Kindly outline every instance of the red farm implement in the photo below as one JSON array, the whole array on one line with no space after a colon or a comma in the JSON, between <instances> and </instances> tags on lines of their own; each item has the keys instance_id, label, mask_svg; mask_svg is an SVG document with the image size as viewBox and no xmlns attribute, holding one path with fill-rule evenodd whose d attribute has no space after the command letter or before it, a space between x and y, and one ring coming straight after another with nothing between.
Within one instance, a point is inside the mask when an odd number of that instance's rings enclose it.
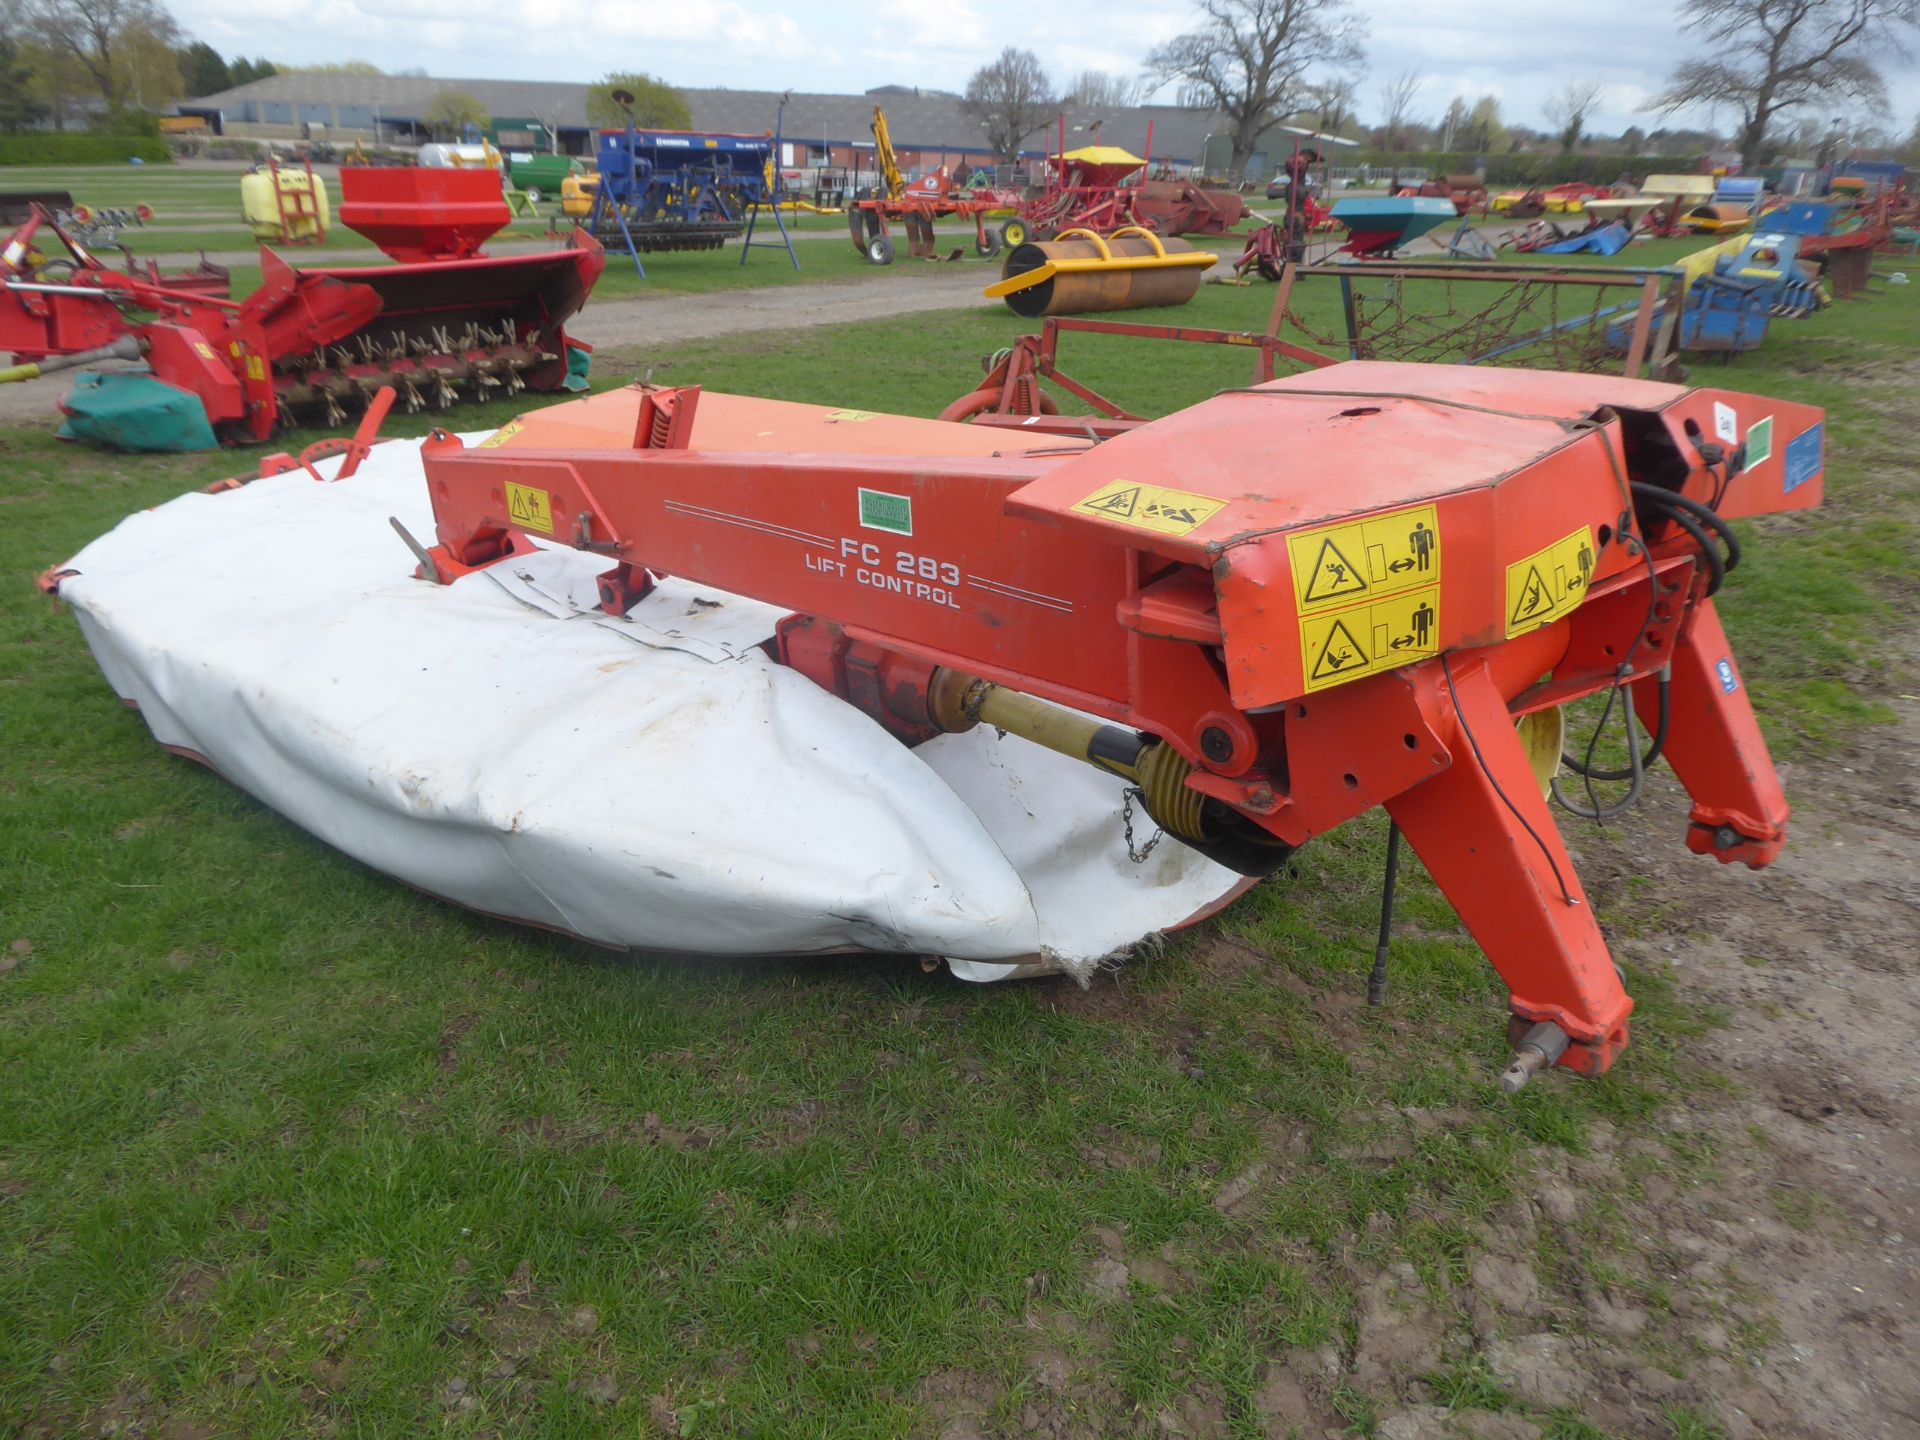
<instances>
[{"instance_id":1,"label":"red farm implement","mask_svg":"<svg viewBox=\"0 0 1920 1440\"><path fill-rule=\"evenodd\" d=\"M1243 197L1231 191L1204 188L1186 180L1147 180L1136 187L1133 209L1140 221L1163 235L1182 235L1193 234L1219 236L1230 234L1250 213Z\"/></svg>"},{"instance_id":2,"label":"red farm implement","mask_svg":"<svg viewBox=\"0 0 1920 1440\"><path fill-rule=\"evenodd\" d=\"M1168 837L1245 876L1273 875L1298 846L1382 805L1508 985L1514 1058L1501 1082L1511 1092L1551 1066L1597 1076L1626 1048L1633 1005L1552 815L1550 794L1580 814L1615 813L1555 785L1565 705L1599 695L1626 715L1633 793L1640 791L1643 726L1693 801L1676 840L1720 862L1765 867L1784 845L1790 811L1711 597L1739 555L1728 521L1819 504L1822 412L1803 405L1609 376L1347 362L1220 394L1164 419L1052 417L1057 444L982 452L938 427L873 414L825 452L814 420L776 402L649 387L629 392L616 444L588 447L561 407L530 416L507 445L472 447L437 433L422 452L437 544L415 548L421 578L452 585L479 568L523 565L539 539L604 555L601 609L643 615L659 576L692 579L787 611L769 648L778 661L856 707L910 747L981 725L1056 750L1117 778ZM1782 438L1763 454L1708 438L1758 425ZM1037 378L1045 350L1025 349L1019 367ZM997 423L1043 428L1036 413Z\"/></svg>"},{"instance_id":3,"label":"red farm implement","mask_svg":"<svg viewBox=\"0 0 1920 1440\"><path fill-rule=\"evenodd\" d=\"M1010 249L1031 240L1046 241L1074 228L1107 233L1124 226L1145 224L1135 209L1139 190L1124 183L1149 163L1121 147L1096 145L1069 152L1065 150L1065 116L1061 117L1057 151L1047 158L1048 174L1041 194L1023 201L1018 213L1002 223L999 236Z\"/></svg>"},{"instance_id":4,"label":"red farm implement","mask_svg":"<svg viewBox=\"0 0 1920 1440\"><path fill-rule=\"evenodd\" d=\"M937 220L959 217L974 225L976 254L989 259L1001 249L1001 238L986 226L986 215L999 205L999 197L956 188L950 171L942 165L909 186L900 168L883 108L875 106L872 127L884 193L852 201L847 208L849 231L854 247L876 265L890 264L896 254L891 228L898 223L906 231L910 256L923 259L940 259L933 227ZM956 248L948 258L957 259L965 247Z\"/></svg>"},{"instance_id":5,"label":"red farm implement","mask_svg":"<svg viewBox=\"0 0 1920 1440\"><path fill-rule=\"evenodd\" d=\"M479 400L567 387L586 350L564 333L605 266L604 251L587 236L551 253L491 259L473 253L486 232L486 217L443 218L431 196L403 191L469 177L418 170L348 172L380 189L389 213L373 230L384 247L417 263L296 269L269 250L261 250L262 285L243 302L219 298L205 283L113 271L39 210L0 251L0 347L17 362L0 379L17 381L109 361L145 361L145 369L81 374L60 406L69 418L62 434L133 450L210 448L217 443L259 443L290 424L343 425L388 386L409 411L449 408L461 397ZM48 258L35 244L47 232L62 242L67 256Z\"/></svg>"}]
</instances>

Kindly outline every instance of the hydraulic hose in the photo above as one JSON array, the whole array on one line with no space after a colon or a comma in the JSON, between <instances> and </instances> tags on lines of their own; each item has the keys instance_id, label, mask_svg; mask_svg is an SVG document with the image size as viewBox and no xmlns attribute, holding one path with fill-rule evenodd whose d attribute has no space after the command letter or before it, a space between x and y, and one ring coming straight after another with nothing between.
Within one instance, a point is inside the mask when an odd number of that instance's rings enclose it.
<instances>
[{"instance_id":1,"label":"hydraulic hose","mask_svg":"<svg viewBox=\"0 0 1920 1440\"><path fill-rule=\"evenodd\" d=\"M1692 538L1709 570L1705 594L1713 596L1724 583L1729 563L1706 529L1685 512L1676 510L1667 513L1662 517Z\"/></svg>"},{"instance_id":2,"label":"hydraulic hose","mask_svg":"<svg viewBox=\"0 0 1920 1440\"><path fill-rule=\"evenodd\" d=\"M1738 566L1742 553L1740 543L1725 518L1710 506L1692 498L1653 484L1636 481L1630 485L1634 499L1659 512L1660 518L1674 518L1683 512L1719 537L1726 551L1723 570L1730 571Z\"/></svg>"},{"instance_id":3,"label":"hydraulic hose","mask_svg":"<svg viewBox=\"0 0 1920 1440\"><path fill-rule=\"evenodd\" d=\"M1658 711L1654 730L1648 749L1640 756L1639 767L1642 772L1651 767L1661 756L1669 733L1671 716L1671 665L1658 671ZM1565 767L1587 779L1606 781L1619 781L1633 779L1633 767L1615 770L1592 766L1564 751L1560 757Z\"/></svg>"}]
</instances>

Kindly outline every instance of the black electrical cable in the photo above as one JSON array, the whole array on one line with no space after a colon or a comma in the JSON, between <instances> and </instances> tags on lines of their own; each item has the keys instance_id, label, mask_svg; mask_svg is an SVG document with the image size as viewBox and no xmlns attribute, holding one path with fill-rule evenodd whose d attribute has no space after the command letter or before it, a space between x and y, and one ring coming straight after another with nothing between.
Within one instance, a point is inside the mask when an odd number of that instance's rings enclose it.
<instances>
[{"instance_id":1,"label":"black electrical cable","mask_svg":"<svg viewBox=\"0 0 1920 1440\"><path fill-rule=\"evenodd\" d=\"M1577 767L1584 778L1588 802L1585 807L1568 798L1557 775L1548 782L1552 796L1569 812L1599 823L1620 815L1637 803L1645 779L1634 710L1631 700L1625 696L1625 683L1631 669L1623 664L1607 694L1606 703L1589 740L1584 767ZM1629 788L1622 798L1610 805L1602 805L1594 789L1595 769L1591 762L1616 702L1622 702L1630 767L1627 773Z\"/></svg>"},{"instance_id":2,"label":"black electrical cable","mask_svg":"<svg viewBox=\"0 0 1920 1440\"><path fill-rule=\"evenodd\" d=\"M1643 773L1661 757L1669 733L1671 716L1671 666L1659 671L1657 719L1648 749L1641 757L1640 768ZM1564 752L1561 757L1563 765L1585 778L1604 781L1620 781L1633 779L1633 767L1617 770L1597 768Z\"/></svg>"},{"instance_id":3,"label":"black electrical cable","mask_svg":"<svg viewBox=\"0 0 1920 1440\"><path fill-rule=\"evenodd\" d=\"M1634 728L1631 703L1628 699L1628 740L1631 765L1624 778L1631 782L1626 799L1612 807L1601 805L1593 781L1603 777L1594 762L1599 740L1616 702L1624 698L1625 681L1633 674L1633 663L1642 642L1656 621L1658 600L1658 573L1649 547L1641 538L1622 532L1620 542L1636 550L1647 568L1648 608L1641 632L1633 638L1616 673L1600 718L1590 736L1583 762L1572 767L1583 776L1589 804L1584 808L1570 801L1556 780L1549 785L1553 798L1571 813L1600 822L1623 811L1637 800L1645 776Z\"/></svg>"},{"instance_id":4,"label":"black electrical cable","mask_svg":"<svg viewBox=\"0 0 1920 1440\"><path fill-rule=\"evenodd\" d=\"M1440 657L1451 700L1463 734L1466 738L1478 764L1497 796L1536 844L1546 860L1567 904L1572 906L1580 903L1572 894L1549 847L1504 790L1486 762L1458 697L1448 655L1444 651Z\"/></svg>"},{"instance_id":5,"label":"black electrical cable","mask_svg":"<svg viewBox=\"0 0 1920 1440\"><path fill-rule=\"evenodd\" d=\"M1384 1003L1387 981L1401 833L1396 822L1390 820L1383 886L1381 911L1374 965L1368 982L1367 1003L1371 1006L1378 1006Z\"/></svg>"}]
</instances>

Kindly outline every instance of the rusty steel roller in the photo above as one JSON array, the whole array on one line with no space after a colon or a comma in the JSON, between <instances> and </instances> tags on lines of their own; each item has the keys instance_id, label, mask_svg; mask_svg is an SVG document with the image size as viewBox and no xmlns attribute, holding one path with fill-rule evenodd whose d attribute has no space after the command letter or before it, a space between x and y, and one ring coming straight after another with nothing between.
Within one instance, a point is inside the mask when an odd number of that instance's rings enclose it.
<instances>
[{"instance_id":1,"label":"rusty steel roller","mask_svg":"<svg viewBox=\"0 0 1920 1440\"><path fill-rule=\"evenodd\" d=\"M1003 264L1002 280L986 289L986 298L1003 298L1014 313L1026 318L1185 304L1197 293L1204 270L1218 262L1219 256L1178 239L1165 239L1142 227L1128 225L1105 237L1086 229L1067 230L1050 242L1027 242L1012 249Z\"/></svg>"}]
</instances>

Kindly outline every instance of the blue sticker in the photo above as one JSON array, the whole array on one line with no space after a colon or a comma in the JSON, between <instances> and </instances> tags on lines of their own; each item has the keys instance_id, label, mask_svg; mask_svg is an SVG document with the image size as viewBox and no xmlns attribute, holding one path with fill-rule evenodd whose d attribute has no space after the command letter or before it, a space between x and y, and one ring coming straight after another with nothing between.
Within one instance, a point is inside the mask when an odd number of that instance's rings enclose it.
<instances>
[{"instance_id":1,"label":"blue sticker","mask_svg":"<svg viewBox=\"0 0 1920 1440\"><path fill-rule=\"evenodd\" d=\"M1819 476L1823 468L1823 451L1824 423L1818 423L1792 440L1785 451L1783 493L1789 493Z\"/></svg>"},{"instance_id":2,"label":"blue sticker","mask_svg":"<svg viewBox=\"0 0 1920 1440\"><path fill-rule=\"evenodd\" d=\"M1739 683L1734 669L1729 658L1724 657L1716 663L1716 671L1723 689L1729 696L1739 690Z\"/></svg>"}]
</instances>

